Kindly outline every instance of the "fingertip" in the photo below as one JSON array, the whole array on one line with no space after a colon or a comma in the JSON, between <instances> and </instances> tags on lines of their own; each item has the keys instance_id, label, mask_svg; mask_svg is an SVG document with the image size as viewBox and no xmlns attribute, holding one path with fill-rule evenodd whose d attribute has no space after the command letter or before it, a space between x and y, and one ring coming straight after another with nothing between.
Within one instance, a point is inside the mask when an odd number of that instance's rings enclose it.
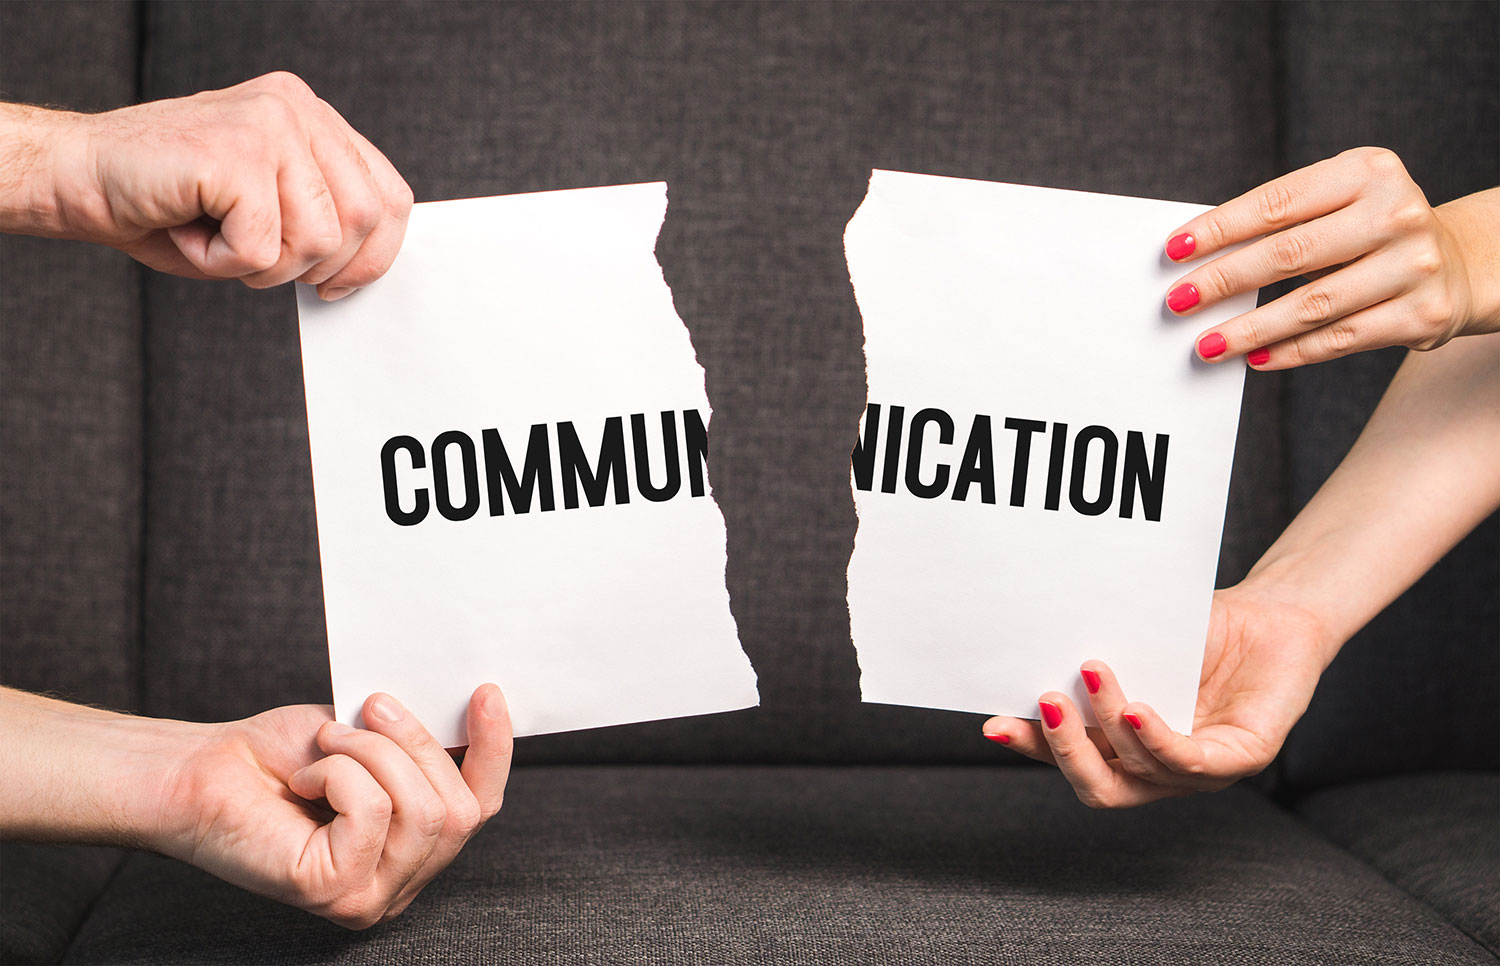
<instances>
[{"instance_id":1,"label":"fingertip","mask_svg":"<svg viewBox=\"0 0 1500 966\"><path fill-rule=\"evenodd\" d=\"M981 732L984 737L994 742L1004 745L1010 745L1012 738L1009 731L1014 721L1010 718L997 716L986 720L981 727Z\"/></svg>"},{"instance_id":2,"label":"fingertip","mask_svg":"<svg viewBox=\"0 0 1500 966\"><path fill-rule=\"evenodd\" d=\"M495 721L509 721L508 706L501 689L495 683L485 683L476 689L470 702L485 717Z\"/></svg>"},{"instance_id":3,"label":"fingertip","mask_svg":"<svg viewBox=\"0 0 1500 966\"><path fill-rule=\"evenodd\" d=\"M1206 362L1214 362L1223 359L1228 348L1227 339L1220 333L1215 331L1204 334L1196 342L1195 349L1200 359Z\"/></svg>"},{"instance_id":4,"label":"fingertip","mask_svg":"<svg viewBox=\"0 0 1500 966\"><path fill-rule=\"evenodd\" d=\"M368 696L362 707L363 718L368 722L391 724L402 721L406 715L406 710L403 705L392 696L383 692L376 692Z\"/></svg>"},{"instance_id":5,"label":"fingertip","mask_svg":"<svg viewBox=\"0 0 1500 966\"><path fill-rule=\"evenodd\" d=\"M317 739L321 746L325 741L332 742L351 734L358 730L340 720L329 720L321 725L317 733Z\"/></svg>"},{"instance_id":6,"label":"fingertip","mask_svg":"<svg viewBox=\"0 0 1500 966\"><path fill-rule=\"evenodd\" d=\"M1197 239L1190 231L1180 230L1169 237L1166 242L1164 248L1168 258L1175 262L1179 262L1191 258L1196 250Z\"/></svg>"},{"instance_id":7,"label":"fingertip","mask_svg":"<svg viewBox=\"0 0 1500 966\"><path fill-rule=\"evenodd\" d=\"M1127 703L1121 711L1121 717L1137 732L1142 732L1155 721L1155 717L1148 705L1137 703Z\"/></svg>"},{"instance_id":8,"label":"fingertip","mask_svg":"<svg viewBox=\"0 0 1500 966\"><path fill-rule=\"evenodd\" d=\"M1038 707L1041 720L1047 730L1052 731L1060 728L1066 719L1065 711L1071 708L1071 704L1065 695L1054 691L1042 695L1038 702Z\"/></svg>"}]
</instances>

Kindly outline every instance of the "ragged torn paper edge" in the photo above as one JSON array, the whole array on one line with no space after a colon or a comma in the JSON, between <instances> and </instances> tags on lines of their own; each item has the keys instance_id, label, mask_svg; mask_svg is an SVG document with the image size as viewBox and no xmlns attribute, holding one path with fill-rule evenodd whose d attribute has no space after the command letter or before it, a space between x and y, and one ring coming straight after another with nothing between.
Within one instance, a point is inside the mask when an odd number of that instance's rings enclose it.
<instances>
[{"instance_id":1,"label":"ragged torn paper edge","mask_svg":"<svg viewBox=\"0 0 1500 966\"><path fill-rule=\"evenodd\" d=\"M500 225L526 210L531 218L547 218L549 206L570 209L575 220L582 204L585 217L596 216L617 231L620 218L637 218L628 231L630 252L619 253L644 273L647 256L653 271L650 281L665 309L650 308L650 318L664 321L669 311L675 326L669 339L683 349L682 357L671 363L674 385L686 386L685 363L689 355L695 368L696 397L692 404L706 412L706 425L713 423L706 390L706 374L692 345L691 333L676 310L673 294L654 252L667 209L666 183L656 183L423 204L415 207L405 249L388 276L345 302L327 305L318 301L311 291L299 286L298 299L302 321L315 478L324 485L318 492L320 538L322 542L330 653L338 718L352 724L359 723L359 708L367 694L378 689L409 696L403 699L445 744L452 746L464 743L464 704L475 686L491 679L506 690L518 736L738 710L759 704L757 676L741 645L727 587L727 527L707 473L706 482L716 524L718 608L723 619L719 631L664 651L645 633L623 645L613 638L609 646L624 647L637 657L630 662L633 667L644 662L664 672L680 670L681 656L693 647L727 648L732 640L734 654L704 662L717 668L718 682L678 682L671 693L661 692L643 701L639 694L626 694L628 682L611 682L615 687L603 688L595 681L594 699L575 707L568 699L567 674L556 675L550 689L508 686L505 662L468 650L469 662L451 674L429 673L436 649L428 649L429 660L402 668L371 672L361 666L369 657L357 619L348 619L363 606L359 593L346 593L336 571L347 567L350 554L330 553L327 520L342 514L342 501L327 492L335 485L330 440L344 424L358 425L359 414L337 413L338 397L348 385L331 385L329 373L335 373L338 354L312 329L345 318L362 340L380 339L379 324L362 317L371 304L400 288L397 313L406 321L398 329L386 324L391 341L403 343L406 353L421 347L423 339L413 320L427 318L421 295L435 285L453 286L455 278L463 278L463 268L442 257L445 239L450 243L448 254L472 254L466 247L451 247L448 229L465 236L477 246L500 245L478 225ZM640 399L608 403L611 412L651 411ZM484 415L463 416L467 428L476 433L480 425L492 425ZM603 513L613 509L641 510L639 497L632 508L580 508L563 513ZM652 378L638 376L632 384L649 390L640 395L651 398ZM412 689L440 691L443 696L409 698ZM349 341L339 345L360 347L359 356L378 343ZM653 536L673 532L672 521L664 521ZM683 391L673 390L674 408L686 400ZM677 524L692 517L691 511L677 514ZM580 438L588 445L589 434L581 422ZM612 616L601 612L598 619L606 627ZM568 335L588 339L589 333L584 329ZM427 673L426 689L413 682ZM653 652L668 663L656 664L650 659ZM576 418L573 413L558 412L556 418ZM436 394L452 387L435 385ZM664 505L688 499L677 496ZM568 409L554 400L553 409ZM462 526L490 522L472 520ZM645 213L653 215L648 229ZM487 320L494 312L479 313ZM328 358L319 349L330 348ZM378 436L394 431L382 428ZM548 709L549 701L561 707ZM671 661L670 650L680 659ZM697 593L708 593L700 584Z\"/></svg>"},{"instance_id":2,"label":"ragged torn paper edge","mask_svg":"<svg viewBox=\"0 0 1500 966\"><path fill-rule=\"evenodd\" d=\"M861 665L861 692L866 701L977 713L1036 718L1036 696L1048 690L1060 690L1070 695L1090 725L1094 723L1086 692L1072 661L1038 677L1032 659L1009 644L1011 657L999 663L994 655L984 655L954 673L967 680L1014 677L1036 681L1040 686L1002 698L994 691L986 699L961 698L928 681L915 689L909 681L898 684L891 679L890 658L885 652L878 659L869 651L869 632L861 634L861 623L870 628L871 615L861 614L860 597L869 598L869 591L862 591L857 573L871 537L866 516L851 464L850 484L858 521L848 572L851 638ZM1203 210L1204 206L974 181L876 170L872 172L866 195L845 229L845 250L851 285L865 329L866 385L870 388L867 403L941 405L931 400L878 399L890 375L877 374L872 383L868 293L863 291L850 241L860 229L871 230L872 219L879 219L886 229L910 240L937 235L952 229L954 217L941 210L907 204L881 205L883 189L889 184L897 198L905 197L908 185L922 192L930 188L939 200L951 197L948 193L972 188L1012 190L1037 196L1043 192L1067 205L1096 204L1114 205L1148 221L1179 217L1182 221ZM1134 675L1134 680L1153 679L1151 691L1156 698L1155 707L1172 726L1185 733L1190 732L1198 675L1202 662L1202 633L1198 634L1190 659L1182 645L1166 649L1161 658L1136 656L1128 663L1141 663L1142 670L1155 663L1157 670ZM1213 561L1217 560L1237 418L1242 365L1224 365L1211 370L1195 361L1190 364L1205 372L1207 382L1234 383L1232 413L1225 407L1228 429L1222 463L1224 484L1218 495L1218 527L1214 528L1212 552L1198 576L1203 577L1202 624L1207 627L1213 581ZM1093 638L1098 644L1075 657L1110 657L1117 652L1125 665L1124 648L1117 650L1106 639ZM1189 360L1192 325L1214 325L1215 317L1205 312L1198 323L1191 323L1181 336L1184 365ZM1253 295L1230 304L1214 308L1224 319L1254 306ZM913 638L905 646L913 661L924 651L924 643ZM1196 610L1196 594L1188 593L1184 599L1189 612ZM1229 398L1215 392L1208 399L1216 407ZM870 668L886 664L873 687ZM866 414L862 414L855 440L863 439ZM1165 358L1174 358L1179 347L1167 345ZM1015 225L996 225L996 232L1016 231ZM1153 271L1161 266L1143 264L1142 271ZM964 684L962 691L970 695L975 688ZM1008 412L1003 415L1035 415ZM863 494L866 503L873 494ZM1162 675L1159 685L1153 678Z\"/></svg>"}]
</instances>

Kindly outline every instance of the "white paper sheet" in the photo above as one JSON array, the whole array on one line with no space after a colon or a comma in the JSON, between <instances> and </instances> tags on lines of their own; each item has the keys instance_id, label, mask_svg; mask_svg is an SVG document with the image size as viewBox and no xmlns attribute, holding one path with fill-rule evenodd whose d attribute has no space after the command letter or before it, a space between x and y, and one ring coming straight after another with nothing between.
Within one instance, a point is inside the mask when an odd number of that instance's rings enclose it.
<instances>
[{"instance_id":1,"label":"white paper sheet","mask_svg":"<svg viewBox=\"0 0 1500 966\"><path fill-rule=\"evenodd\" d=\"M402 253L384 278L341 302L323 305L305 285L297 287L334 699L339 720L357 724L360 704L379 689L402 700L448 747L465 743L464 709L475 686L492 680L505 690L518 736L739 709L759 703L754 673L739 644L725 585L725 529L700 460L687 450L693 414L707 427L710 415L703 374L652 250L666 210L666 184L656 183L422 204L414 208ZM533 425L544 440L553 509L544 509L541 473L528 499L522 490ZM633 416L638 414L655 496L652 501L640 484ZM673 423L678 489L671 490L663 414ZM486 436L503 444L518 488L512 494ZM612 420L619 420L621 462L601 458ZM606 484L602 505L591 505L587 478L597 472ZM465 439L473 448L477 488L467 489ZM577 440L564 467L564 422ZM419 489L426 491L426 514L418 516ZM577 506L567 506L570 480Z\"/></svg>"},{"instance_id":2,"label":"white paper sheet","mask_svg":"<svg viewBox=\"0 0 1500 966\"><path fill-rule=\"evenodd\" d=\"M1147 701L1179 732L1191 729L1236 433L1244 366L1237 361L1211 367L1193 358L1194 336L1204 328L1253 307L1253 292L1185 319L1174 319L1162 304L1169 284L1185 271L1161 255L1165 235L1203 206L876 170L844 238L851 277L864 322L870 403L881 406L878 439L869 440L872 407L861 424L861 441L874 445L867 490L860 488L859 450L852 478L859 523L848 575L852 632L866 701L1035 718L1037 697L1051 688L1071 695L1092 721L1077 667L1091 657L1111 664L1130 699ZM942 419L925 415L916 483L920 492L935 491L940 464L949 465L949 484L933 497L915 496L906 479L914 417L928 407L952 417L952 443L942 445ZM1095 430L1079 470L1081 513L1072 500L1074 437L1092 425L1115 439L1113 486L1101 491L1109 440ZM905 407L892 494L883 492L891 406ZM983 502L984 448L971 442L977 416L989 416L994 503ZM1053 437L1057 423L1067 424L1055 509L1047 509ZM1019 437L1030 441L1020 507L1011 505ZM1160 520L1147 519L1148 493L1160 496ZM1124 465L1132 432L1140 434L1130 474ZM1130 513L1123 517L1125 479L1132 481ZM1157 436L1167 436L1165 467L1157 457Z\"/></svg>"}]
</instances>

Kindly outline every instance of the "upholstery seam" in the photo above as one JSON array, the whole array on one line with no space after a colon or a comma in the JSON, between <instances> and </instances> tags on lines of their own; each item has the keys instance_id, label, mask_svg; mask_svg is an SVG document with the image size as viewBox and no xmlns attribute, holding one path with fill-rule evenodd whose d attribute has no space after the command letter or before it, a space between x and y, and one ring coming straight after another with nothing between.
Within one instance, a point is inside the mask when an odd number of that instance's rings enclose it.
<instances>
[{"instance_id":1,"label":"upholstery seam","mask_svg":"<svg viewBox=\"0 0 1500 966\"><path fill-rule=\"evenodd\" d=\"M84 926L88 922L100 900L111 888L120 874L129 857L130 850L125 847L109 847L118 853L116 860L108 876L85 906L78 919L77 926L64 949L58 963L68 962Z\"/></svg>"}]
</instances>

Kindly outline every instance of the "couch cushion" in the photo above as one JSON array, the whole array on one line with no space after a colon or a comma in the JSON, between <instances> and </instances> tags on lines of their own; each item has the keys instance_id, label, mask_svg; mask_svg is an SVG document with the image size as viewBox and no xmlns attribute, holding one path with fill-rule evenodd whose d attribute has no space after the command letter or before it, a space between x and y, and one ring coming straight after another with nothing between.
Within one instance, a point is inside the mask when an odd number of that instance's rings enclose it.
<instances>
[{"instance_id":1,"label":"couch cushion","mask_svg":"<svg viewBox=\"0 0 1500 966\"><path fill-rule=\"evenodd\" d=\"M1324 835L1374 866L1397 885L1429 905L1500 956L1500 775L1472 773L1439 773L1397 777L1342 785L1313 794L1297 805L1297 812Z\"/></svg>"},{"instance_id":2,"label":"couch cushion","mask_svg":"<svg viewBox=\"0 0 1500 966\"><path fill-rule=\"evenodd\" d=\"M1123 812L1094 812L1079 804L1055 771L1040 768L555 766L517 770L505 809L399 919L359 935L235 890L183 865L149 855L134 855L96 907L70 951L70 962L611 963L1142 963L1493 963L1496 959L1438 915L1247 787Z\"/></svg>"},{"instance_id":3,"label":"couch cushion","mask_svg":"<svg viewBox=\"0 0 1500 966\"><path fill-rule=\"evenodd\" d=\"M1283 128L1287 167L1300 166L1360 144L1384 145L1397 151L1433 205L1496 184L1500 140L1500 4L1434 3L1288 4L1278 8L1285 74ZM1500 647L1500 518L1490 517L1431 574L1351 641L1323 678L1311 707L1287 743L1283 759L1287 779L1303 787L1404 770L1500 768ZM1336 467L1362 428L1404 353L1393 348L1298 370L1291 375L1285 400L1293 505L1300 508ZM1429 723L1440 718L1463 724L1440 737ZM1367 740L1371 721L1381 721L1381 740Z\"/></svg>"},{"instance_id":4,"label":"couch cushion","mask_svg":"<svg viewBox=\"0 0 1500 966\"><path fill-rule=\"evenodd\" d=\"M1174 5L629 3L149 5L148 96L177 95L282 68L297 71L391 157L422 200L667 179L671 205L657 251L708 377L714 492L727 517L730 596L744 645L759 674L765 708L742 715L544 739L532 751L557 759L703 759L726 747L739 758L992 758L971 716L862 709L845 599L845 571L856 525L847 464L865 398L861 323L843 259L842 235L873 166L1201 201L1227 198L1274 173L1272 12L1262 3L1215 8ZM148 707L156 714L205 718L242 714L328 694L314 519L293 301L288 290L256 293L153 276L149 281L150 439L147 567ZM1275 377L1253 380L1232 507L1225 570L1240 573L1278 531L1282 504ZM1173 59L1160 56L1160 38L1172 37Z\"/></svg>"},{"instance_id":5,"label":"couch cushion","mask_svg":"<svg viewBox=\"0 0 1500 966\"><path fill-rule=\"evenodd\" d=\"M117 849L89 846L6 841L0 843L0 908L4 908L0 924L0 963L58 963L102 888L120 864L124 853Z\"/></svg>"}]
</instances>

